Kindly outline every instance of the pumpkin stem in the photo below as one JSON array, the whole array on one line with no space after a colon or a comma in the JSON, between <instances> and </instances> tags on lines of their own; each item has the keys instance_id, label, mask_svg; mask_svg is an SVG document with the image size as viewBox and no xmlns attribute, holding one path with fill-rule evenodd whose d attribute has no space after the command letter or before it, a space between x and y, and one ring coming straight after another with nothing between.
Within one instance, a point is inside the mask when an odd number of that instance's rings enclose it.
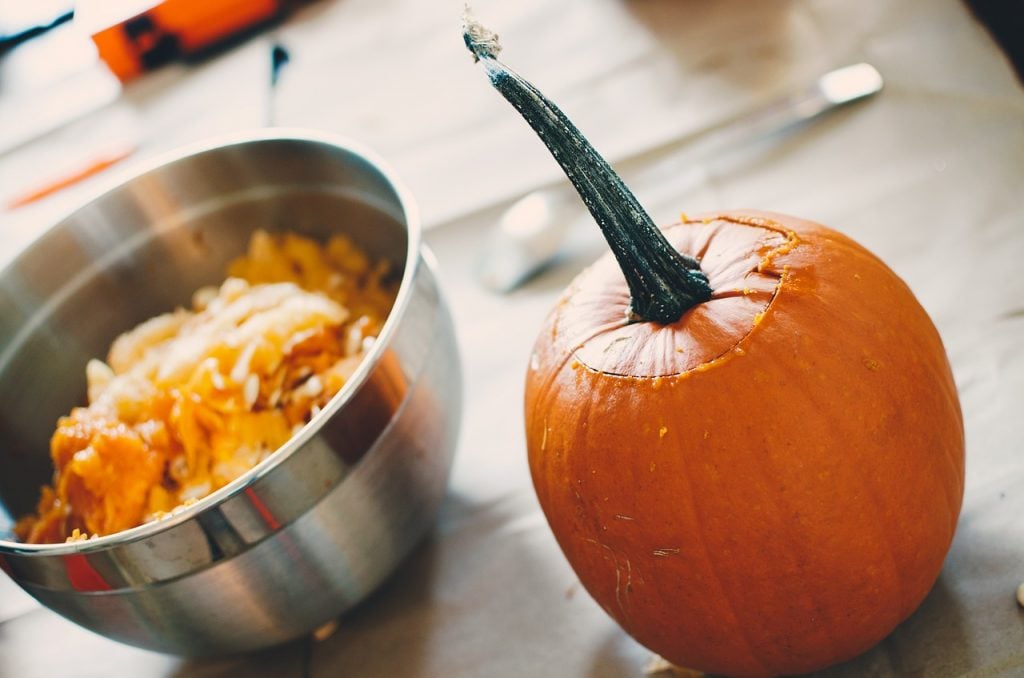
<instances>
[{"instance_id":1,"label":"pumpkin stem","mask_svg":"<svg viewBox=\"0 0 1024 678\"><path fill-rule=\"evenodd\" d=\"M712 291L697 261L675 250L621 179L561 110L530 83L496 59L500 46L497 36L469 17L468 8L464 18L464 40L477 61L482 64L492 84L519 112L544 142L571 182L601 229L626 279L632 298L629 321L653 321L666 324L675 322L691 307L710 299Z\"/></svg>"}]
</instances>

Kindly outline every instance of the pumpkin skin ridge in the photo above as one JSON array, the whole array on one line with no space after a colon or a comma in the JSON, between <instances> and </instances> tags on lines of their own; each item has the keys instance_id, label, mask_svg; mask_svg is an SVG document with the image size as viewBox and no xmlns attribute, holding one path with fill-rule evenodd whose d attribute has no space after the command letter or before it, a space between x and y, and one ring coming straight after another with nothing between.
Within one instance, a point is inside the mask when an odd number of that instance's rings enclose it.
<instances>
[{"instance_id":1,"label":"pumpkin skin ridge","mask_svg":"<svg viewBox=\"0 0 1024 678\"><path fill-rule=\"evenodd\" d=\"M743 345L772 310L774 302L786 281L787 268L783 267L779 273L768 300L757 314L748 329L732 344L716 355L684 370L663 374L626 374L598 368L589 364L579 353L585 344L607 332L617 329L628 323L624 317L622 325L608 323L595 329L584 338L576 341L577 346L572 350L572 358L588 371L616 378L635 379L668 380L685 377L692 373L714 368L734 358L743 355ZM753 270L760 273L771 264L774 258L788 253L800 246L801 240L796 232L771 219L739 216L726 213L714 213L707 215L701 215L691 218L684 214L680 222L666 227L665 231L683 225L709 224L716 221L759 228L779 234L785 238L783 242L761 255L760 260ZM715 291L716 296L707 302L739 295L744 293L740 291L729 290ZM711 244L710 238L700 250L693 255L700 262ZM569 298L576 289L575 280L564 297ZM689 309L679 322L694 310Z\"/></svg>"},{"instance_id":2,"label":"pumpkin skin ridge","mask_svg":"<svg viewBox=\"0 0 1024 678\"><path fill-rule=\"evenodd\" d=\"M954 537L963 495L963 463L958 464L948 453L950 446L934 445L947 453L940 455L944 463L948 463L953 473L959 479L958 490L955 496L951 496L949 486L944 483L938 483L944 498L944 507L948 509L950 517L949 537L944 547L947 554ZM893 575L898 585L897 591L902 594L903 590L910 588L898 564L893 539L889 538L884 530L878 530L879 535L886 545L886 550L893 565ZM879 498L885 494L877 491L877 482L865 475L870 470L866 467L862 469L864 476L861 486L869 491L875 499L869 504L880 510L883 503ZM896 616L896 626L907 620L921 604L908 604ZM951 390L942 389L941 394L946 396L951 408L959 412L959 404L955 388ZM862 248L861 254L867 254L876 263L886 268L885 262L871 252ZM857 245L841 233L833 232L833 239L836 234L841 237L844 246ZM903 280L894 274L895 279L908 293L912 292ZM871 523L877 526L883 525L886 521L882 514ZM761 218L754 216L745 218L744 221L754 224L758 224ZM858 656L861 652L855 652L834 663L839 663ZM934 374L934 382L939 383L943 375ZM926 588L926 592L931 589L938 574ZM875 644L866 645L865 651ZM959 448L963 449L963 441Z\"/></svg>"},{"instance_id":3,"label":"pumpkin skin ridge","mask_svg":"<svg viewBox=\"0 0 1024 678\"><path fill-rule=\"evenodd\" d=\"M809 614L820 620L819 631L827 638L831 648L830 655L840 657L829 664L831 666L853 659L883 640L888 634L881 636L858 649L842 651L842 619L824 609L818 598L801 590L803 605ZM881 529L873 530L885 543L884 551L892 578L896 583L896 590L900 592L908 588L901 579L892 544ZM764 673L752 673L751 676L773 676L795 674L802 674L806 671L827 668L820 666L803 667L794 671L792 666L778 668L762 662L762 666L766 667ZM783 514L791 514L793 504L784 493L772 498L773 503L770 510ZM800 536L798 532L781 535L797 553L800 549ZM814 576L813 567L801 562L799 566L799 578L804 579ZM900 610L893 625L893 629L904 621L918 606L913 606L908 611ZM772 476L772 467L762 457L760 469L764 475ZM880 513L879 508L882 503L875 493L873 499L867 503ZM885 524L880 518L869 522L877 528ZM861 480L861 487L868 487L867 479ZM844 582L836 582L835 586L841 586Z\"/></svg>"},{"instance_id":4,"label":"pumpkin skin ridge","mask_svg":"<svg viewBox=\"0 0 1024 678\"><path fill-rule=\"evenodd\" d=\"M590 368L569 371L573 328L564 315L558 318L561 341L551 344L543 333L534 352L539 356L539 371L528 377L527 410L531 469L537 493L559 543L589 594L644 644L682 666L743 675L761 675L814 670L852 658L888 634L892 628L913 613L933 583L953 535L963 484L963 435L955 389L945 356L937 354L942 342L919 305L906 304L909 287L885 266L886 275L871 264L884 262L837 232L808 232L810 249L793 260L780 253L773 265L795 264L771 297L772 311L741 343L752 365L731 362L738 357L731 351L713 369L691 370L663 379L666 394L652 398L657 376L616 375ZM852 394L878 392L883 402L867 414L878 421L869 424L882 435L888 423L875 415L903 400L910 403L904 423L911 428L903 437L879 438L863 451L861 441L874 433L859 428L856 417L825 439L819 436L804 444L804 424L791 413L787 421L796 422L790 449L771 431L745 455L763 456L774 449L773 463L794 467L777 473L770 464L761 471L764 486L805 473L811 480L819 469L835 467L835 480L816 481L821 502L835 501L827 513L809 515L810 530L795 522L792 529L775 532L792 511L817 511L798 493L781 495L787 503L762 508L772 520L766 521L748 509L762 493L733 495L736 516L745 516L775 544L765 557L774 557L796 543L799 557L805 553L804 541L816 539L828 515L840 515L833 537L850 542L823 561L816 553L828 554L829 541L806 551L805 569L788 570L799 558L766 567L770 579L757 579L758 587L778 589L764 592L768 601L801 594L791 581L773 578L789 570L797 580L807 578L811 599L778 606L780 622L763 617L764 601L739 596L732 559L752 552L750 542L735 550L733 557L722 551L721 526L734 518L719 513L723 489L735 483L709 485L702 467L705 459L729 474L731 454L719 459L719 450L741 438L725 409L731 396L720 388L728 383L756 394L759 387L747 377L760 360L801 356L802 347L821 345L822 369L832 378L851 379ZM719 597L695 598L712 580L693 577L703 569L695 564L670 565L678 559L694 561L702 546L693 538L692 525L707 531L723 575L745 625L758 638L760 663L750 662L733 624L725 625L725 600ZM814 397L827 407L808 431L826 431L831 417L839 416L848 399L846 384L828 382L798 383L800 371L795 361L769 373L790 384L772 388L774 397L792 388L810 398L796 401L797 413L816 409ZM628 571L623 558L631 559L633 592L620 591L624 610L617 610L611 557L602 562L601 553L618 557L622 584ZM685 454L676 465L663 465L668 449L659 452L658 416L671 428L663 439ZM901 569L888 567L894 546L913 591L891 591L886 583ZM761 631L760 623L793 630L773 652L766 652L767 634ZM712 442L731 426L736 433L705 449L697 447L703 427L711 427ZM601 398L617 400L622 406L637 398L627 418L608 424L618 405L599 402ZM861 356L870 356L883 362L878 381L860 366ZM696 526L683 516L682 498L697 496ZM673 614L652 617L651 595L673 606ZM920 482L901 485L888 479L912 473L924 463ZM878 526L902 522L914 529L904 538L898 530L879 534ZM843 523L843 514L855 510L862 529L854 535ZM551 429L543 451L537 447L541 432L530 423L531 417ZM689 640L673 641L679 649L664 649L665 637L689 632ZM792 306L808 295L815 307L813 314ZM831 309L837 316L835 324L821 325L821 311ZM859 288L845 277L858 271L865 276L865 287ZM712 401L688 413L685 404L710 396ZM922 354L910 361L908 376L903 375L902 358L915 351ZM886 567L875 575L855 575L869 564ZM841 334L852 327L862 327L866 340ZM840 446L823 458L813 445ZM657 404L657 397L667 397L676 414ZM871 560L860 560L861 543L870 547ZM932 430L923 431L920 422L939 417ZM586 443L578 431L588 423L593 429ZM883 493L883 502L869 499L867 488ZM651 495L659 486L670 487L674 495ZM834 570L836 558L853 558L848 565ZM795 630L824 626L806 638ZM859 510L871 503L884 510L878 514ZM885 337L868 324L872 317L883 326ZM875 585L882 587L861 601L860 593ZM872 316L873 298L878 298L884 309ZM654 431L645 433L637 427L650 419ZM822 594L821 585L828 580L836 591ZM843 448L843 437L856 437L848 451ZM650 513L654 502L667 500L677 498ZM848 599L853 607L836 607L835 600ZM643 479L649 459L653 462L650 480ZM913 387L908 378L929 384L923 389ZM599 483L590 477L590 466L597 466ZM857 300L850 315L843 299ZM852 479L853 471L868 473L867 479ZM582 524L571 517L575 509L582 511ZM632 516L631 522L615 521L617 514ZM603 493L612 493L612 503L602 504ZM832 349L827 336L837 336L838 346ZM764 401L768 409L788 401ZM754 489L754 485L743 479L737 487ZM925 518L921 511L930 505L933 515ZM829 270L841 270L842 277L829 277ZM740 409L734 412L741 425L745 417ZM689 481L695 489L687 495L684 481ZM684 646L702 648L679 654ZM680 398L672 395L673 387L682 389ZM904 509L907 518L892 522ZM596 538L593 545L585 546L587 536ZM720 614L707 617L717 604ZM910 552L917 550L925 554L916 559ZM884 457L873 461L876 448ZM744 395L740 408L752 401ZM883 546L879 537L893 537ZM889 310L899 310L890 322ZM819 457L831 466L819 466ZM611 432L616 437L601 442ZM798 334L784 339L795 328ZM795 469L806 464L806 472Z\"/></svg>"},{"instance_id":5,"label":"pumpkin skin ridge","mask_svg":"<svg viewBox=\"0 0 1024 678\"><path fill-rule=\"evenodd\" d=\"M887 533L885 526L891 525L893 521L887 518L883 511L885 503L884 492L878 492L877 482L869 476L870 468L864 467L861 471L861 486L872 498L867 504L875 509L875 517L867 523L874 526L879 539L885 546L884 551L888 557L892 578L895 582L895 589L899 598L907 599L905 592L913 590L913 582L908 582L896 556L897 550L892 537ZM945 484L939 483L945 499L943 503L951 512L951 525L949 531L949 538L945 546L947 553L955 536L955 529L959 512L958 508L951 506L948 488ZM893 615L895 619L894 629L908 620L921 605L919 604L907 603ZM865 643L863 649L837 656L841 657L833 662L831 666L851 660L881 642L893 632L891 631L874 642ZM930 592L941 573L940 569L925 590ZM957 507L962 500L962 485L957 501ZM948 455L941 455L944 460L948 460Z\"/></svg>"},{"instance_id":6,"label":"pumpkin skin ridge","mask_svg":"<svg viewBox=\"0 0 1024 678\"><path fill-rule=\"evenodd\" d=\"M705 527L705 519L694 498L692 477L689 471L689 460L680 463L683 470L682 476L689 488L690 509L696 517L696 534L699 549L702 553L712 577L714 587L718 589L721 599L725 601L729 619L729 625L739 634L747 651L747 661L757 667L757 671L751 675L771 676L774 672L770 669L759 655L755 643L745 627L741 616L738 612L739 607L731 594L728 587L719 572L721 570L720 555L716 558L708 544ZM626 630L632 635L632 631Z\"/></svg>"},{"instance_id":7,"label":"pumpkin skin ridge","mask_svg":"<svg viewBox=\"0 0 1024 678\"><path fill-rule=\"evenodd\" d=\"M698 531L701 546L716 578L716 582L723 591L723 599L727 601L751 656L752 661L759 669L741 675L770 677L793 672L779 670L763 659L759 654L755 643L745 629L740 616L736 611L742 604L742 599L738 605L729 593L729 589L722 581L718 571L723 568L724 557L707 547L704 526L708 517L694 503L694 512L699 516ZM824 620L828 616L817 599L805 591L800 591L799 595L804 607L813 614ZM784 496L770 498L772 502L770 509L781 514L787 512L782 509L787 503ZM832 649L840 645L839 640L826 624L821 626L822 633L827 636ZM793 546L792 550L799 551L800 543L798 534L783 534L779 536ZM799 577L804 578L811 574L806 564L799 563ZM682 467L687 469L692 460L684 460ZM689 475L684 473L688 484L692 489L692 482ZM850 655L847 659L857 656L860 652Z\"/></svg>"}]
</instances>

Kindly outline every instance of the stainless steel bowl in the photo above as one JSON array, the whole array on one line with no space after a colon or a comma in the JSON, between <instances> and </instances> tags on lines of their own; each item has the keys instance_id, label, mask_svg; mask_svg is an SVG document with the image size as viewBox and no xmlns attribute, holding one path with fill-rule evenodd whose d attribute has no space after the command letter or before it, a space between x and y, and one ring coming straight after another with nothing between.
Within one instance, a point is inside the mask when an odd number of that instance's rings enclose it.
<instances>
[{"instance_id":1,"label":"stainless steel bowl","mask_svg":"<svg viewBox=\"0 0 1024 678\"><path fill-rule=\"evenodd\" d=\"M343 612L377 587L427 531L445 492L460 417L461 375L452 323L421 237L416 208L404 189L373 155L349 143L321 135L272 130L186 151L153 166L83 207L49 231L0 274L0 567L43 604L95 632L130 644L173 654L204 655L244 651L280 643L307 633ZM226 487L171 518L84 543L30 546L12 540L13 519L32 510L40 488L52 474L47 444L58 416L85 400L84 366L89 358L104 355L116 335L154 315L188 303L194 289L222 281L227 261L243 252L251 233L256 229L291 230L321 238L345 232L373 256L389 258L402 273L400 292L377 343L346 387L316 417L271 458Z\"/></svg>"}]
</instances>

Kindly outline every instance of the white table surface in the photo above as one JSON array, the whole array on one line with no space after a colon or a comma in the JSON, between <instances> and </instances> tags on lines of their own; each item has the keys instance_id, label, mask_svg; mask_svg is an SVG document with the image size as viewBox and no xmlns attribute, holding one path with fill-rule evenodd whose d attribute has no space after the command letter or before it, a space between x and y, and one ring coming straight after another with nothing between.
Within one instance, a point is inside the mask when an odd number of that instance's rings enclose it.
<instances>
[{"instance_id":1,"label":"white table surface","mask_svg":"<svg viewBox=\"0 0 1024 678\"><path fill-rule=\"evenodd\" d=\"M477 0L477 15L502 34L505 60L547 92L619 167L656 220L667 224L683 211L752 206L795 214L837 227L877 253L908 281L936 322L950 355L965 414L968 458L965 501L956 538L938 583L919 611L873 651L822 675L1024 676L1024 613L1013 599L1024 574L1024 275L1024 95L1000 51L958 0L767 1L707 0ZM419 199L457 324L466 375L464 425L447 501L432 535L377 594L341 621L337 632L325 641L306 640L250 656L211 662L188 662L115 644L65 622L0 578L0 676L334 676L639 676L652 655L618 630L580 587L549 532L530 487L522 429L522 380L535 330L561 288L604 248L595 226L579 218L560 264L511 296L489 294L473 281L473 258L504 206L525 191L558 180L558 170L531 132L490 87L462 48L456 0L323 0L275 31L293 54L273 106L277 123L341 132L373 146L391 161ZM198 67L172 66L129 86L115 105L0 158L0 191L14 193L64 159L127 137L140 147L120 172L183 143L265 122L267 35ZM887 82L880 96L799 130L696 165L672 141L813 79L830 68L862 60L875 64ZM9 259L39 232L117 176L111 171L34 205L0 216L0 260Z\"/></svg>"}]
</instances>

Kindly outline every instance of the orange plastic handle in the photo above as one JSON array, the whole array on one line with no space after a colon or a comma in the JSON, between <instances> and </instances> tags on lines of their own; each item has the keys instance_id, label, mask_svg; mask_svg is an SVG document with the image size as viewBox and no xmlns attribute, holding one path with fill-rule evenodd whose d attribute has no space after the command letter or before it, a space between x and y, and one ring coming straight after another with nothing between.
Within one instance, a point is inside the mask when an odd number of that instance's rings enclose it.
<instances>
[{"instance_id":1,"label":"orange plastic handle","mask_svg":"<svg viewBox=\"0 0 1024 678\"><path fill-rule=\"evenodd\" d=\"M100 56L119 79L126 81L150 69L182 56L195 54L247 29L283 16L289 4L283 0L165 0L146 11L100 30L92 35Z\"/></svg>"}]
</instances>

